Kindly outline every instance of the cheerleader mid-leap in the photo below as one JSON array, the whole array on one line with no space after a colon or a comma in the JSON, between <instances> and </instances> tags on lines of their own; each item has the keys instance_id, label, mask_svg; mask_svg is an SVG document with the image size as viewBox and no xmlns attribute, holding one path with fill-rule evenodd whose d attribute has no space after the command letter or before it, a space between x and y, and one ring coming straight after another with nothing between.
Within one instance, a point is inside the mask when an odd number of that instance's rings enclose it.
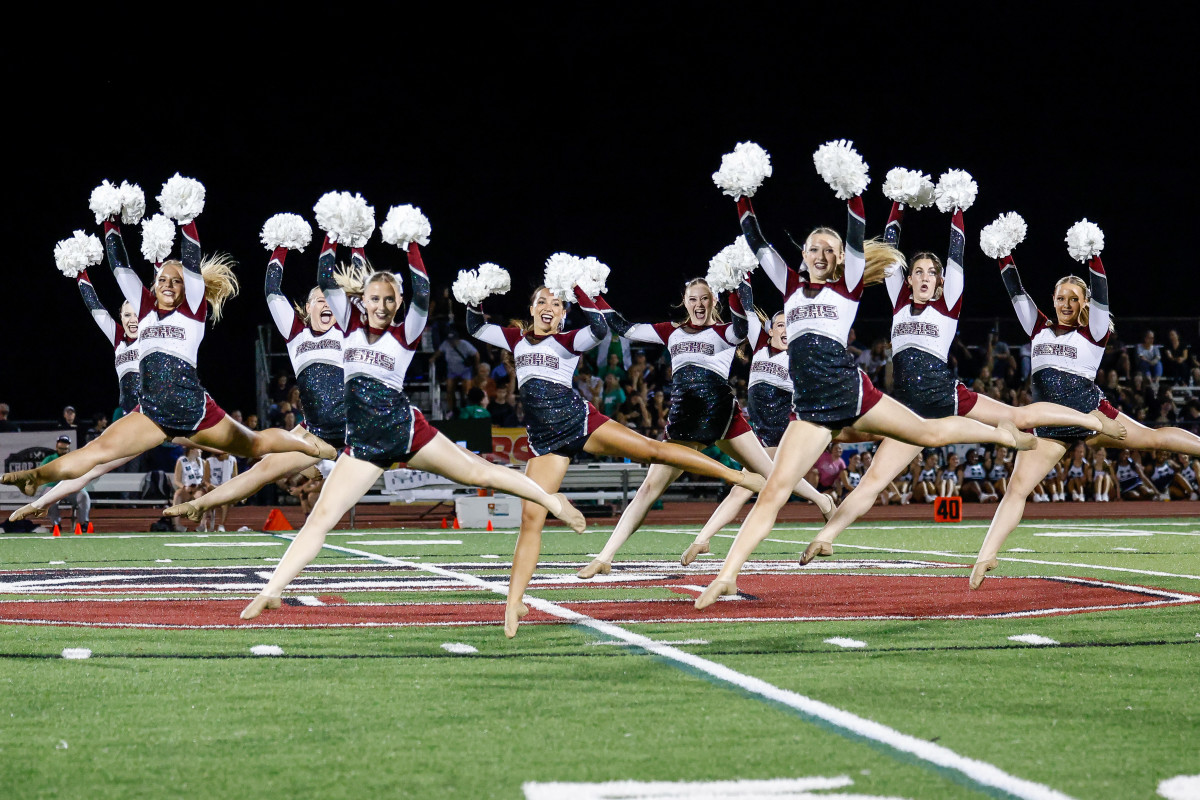
<instances>
[{"instance_id":1,"label":"cheerleader mid-leap","mask_svg":"<svg viewBox=\"0 0 1200 800\"><path fill-rule=\"evenodd\" d=\"M879 391L856 365L845 347L865 285L881 282L887 269L903 264L903 256L889 244L864 242L865 216L861 194L869 181L866 164L848 142L841 141L824 144L813 157L819 173L848 205L848 230L845 242L832 228L817 228L804 240L804 273L791 269L763 237L748 199L771 171L768 154L755 144L745 142L724 159L713 180L736 200L743 233L769 278L784 295L795 419L788 423L767 485L741 527L718 576L696 601L696 608L705 608L721 596L737 593L735 579L743 563L769 533L796 480L806 474L830 442L833 434L845 427L894 438L916 445L937 446L960 442L990 442L1027 449L1035 445L1035 437L1020 432L1008 421L994 428L972 420L955 417L927 421Z\"/></svg>"},{"instance_id":2,"label":"cheerleader mid-leap","mask_svg":"<svg viewBox=\"0 0 1200 800\"><path fill-rule=\"evenodd\" d=\"M303 309L293 306L281 289L288 249L302 250L311 242L312 228L301 216L279 213L266 222L261 237L272 254L266 273L264 289L272 318L285 341L305 411L305 420L292 431L298 435L307 431L339 452L345 442L345 384L342 360L343 334L320 286L311 289ZM248 470L197 499L166 509L164 516L185 516L199 523L206 511L249 497L267 484L317 465L321 460L305 453L274 453L264 458ZM326 237L319 258L319 272L332 275L336 264L337 244ZM354 248L354 263L366 263L360 248Z\"/></svg>"},{"instance_id":3,"label":"cheerleader mid-leap","mask_svg":"<svg viewBox=\"0 0 1200 800\"><path fill-rule=\"evenodd\" d=\"M945 266L936 254L922 251L912 256L910 270L895 269L884 279L895 313L891 330L894 377L894 398L924 418L963 416L992 425L1008 422L1024 430L1040 425L1073 425L1124 437L1124 426L1096 411L1089 414L1044 401L1021 407L1011 407L963 386L948 364L949 350L956 332L963 299L965 234L964 213L973 202L977 188L968 173L953 169L942 176L936 188L922 173L897 168L891 171L883 189L893 203L885 234L886 242L898 246L905 205L919 209L936 201L942 211L951 213L949 252ZM880 444L872 464L857 488L843 501L836 514L807 547L799 562L805 565L815 557L832 555L831 543L846 528L870 509L878 495L920 454L920 446L889 438Z\"/></svg>"},{"instance_id":4,"label":"cheerleader mid-leap","mask_svg":"<svg viewBox=\"0 0 1200 800\"><path fill-rule=\"evenodd\" d=\"M533 457L526 467L526 475L549 492L557 492L572 458L581 451L596 455L628 458L641 463L664 464L745 487L755 492L766 483L763 477L727 467L687 447L648 439L601 414L572 388L572 378L581 354L595 347L608 334L608 326L591 295L601 292L608 269L593 259L580 259L559 253L548 261L547 281L556 287L540 286L532 295L529 311L533 321L527 328L503 327L486 323L481 306L482 296L494 289L507 290L510 283L507 273L492 264L481 265L479 273L463 272L455 286L455 297L467 307L467 329L477 339L513 353ZM505 635L512 639L526 610L521 598L537 565L546 508L526 500L513 561L504 625ZM567 308L562 298L571 291L589 322L587 327L560 333ZM572 272L566 283L554 280L555 273ZM589 283L586 292L579 279Z\"/></svg>"},{"instance_id":5,"label":"cheerleader mid-leap","mask_svg":"<svg viewBox=\"0 0 1200 800\"><path fill-rule=\"evenodd\" d=\"M407 206L392 208L381 230L385 241L406 248L413 286L412 301L402 324L394 325L403 297L400 281L391 272L368 272L365 262L334 275L322 268L318 282L345 336L342 352L345 378L348 453L343 453L326 481L315 507L261 593L242 611L242 619L255 619L265 608L279 608L281 591L318 555L328 532L394 462L406 462L411 468L432 472L464 484L489 487L539 503L578 532L585 530L585 518L560 494L550 495L522 474L488 462L452 442L429 425L420 411L410 404L403 382L428 317L429 283L418 246L428 243L429 222L418 209ZM343 194L318 204L318 222L338 241L346 241L353 247L362 247L374 228L374 212L360 197ZM364 314L360 317L350 298L360 298Z\"/></svg>"},{"instance_id":6,"label":"cheerleader mid-leap","mask_svg":"<svg viewBox=\"0 0 1200 800\"><path fill-rule=\"evenodd\" d=\"M1147 428L1110 405L1094 380L1112 329L1106 273L1100 256L1105 236L1096 225L1083 219L1069 230L1066 239L1071 257L1088 264L1090 283L1070 274L1058 280L1053 296L1055 322L1044 315L1025 291L1010 252L1025 238L1026 225L1019 215L1009 212L981 231L981 244L986 254L999 260L1001 276L1022 326L1031 339L1032 386L1035 400L1048 400L1087 413L1098 411L1122 424L1127 432L1123 441L1105 435L1093 436L1091 429L1080 427L1038 427L1037 449L1018 454L1007 490L992 521L970 576L970 589L978 589L989 571L998 566L998 552L1009 534L1020 522L1028 495L1062 459L1065 452L1079 440L1103 446L1146 450L1159 449L1200 456L1200 437L1176 427Z\"/></svg>"},{"instance_id":7,"label":"cheerleader mid-leap","mask_svg":"<svg viewBox=\"0 0 1200 800\"><path fill-rule=\"evenodd\" d=\"M146 289L129 264L120 231L120 207L105 220L105 250L118 283L130 304L138 309L141 391L139 408L111 424L102 435L85 446L36 469L4 474L3 483L17 486L28 495L43 483L79 477L100 465L141 453L169 439L184 435L199 445L254 459L270 452L299 451L326 457L335 455L331 447L278 430L254 432L227 416L201 386L197 369L197 353L211 306L213 321L219 320L224 302L236 294L238 287L228 259L220 255L201 258L199 239L194 219L203 209L204 190L198 181L176 176L165 183L159 199L165 213L182 227L182 261L166 260L156 275L153 291Z\"/></svg>"}]
</instances>

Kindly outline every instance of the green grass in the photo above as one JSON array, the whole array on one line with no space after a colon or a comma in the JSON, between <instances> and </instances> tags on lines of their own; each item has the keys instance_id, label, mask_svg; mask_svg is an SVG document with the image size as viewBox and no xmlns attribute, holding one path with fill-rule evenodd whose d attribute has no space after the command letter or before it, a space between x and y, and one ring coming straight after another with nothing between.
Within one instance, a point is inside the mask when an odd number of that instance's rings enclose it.
<instances>
[{"instance_id":1,"label":"green grass","mask_svg":"<svg viewBox=\"0 0 1200 800\"><path fill-rule=\"evenodd\" d=\"M520 798L525 781L698 781L847 775L854 785L841 791L882 797L959 798L1003 795L636 648L596 644L601 636L580 625L527 625L509 642L495 625L379 628L173 630L0 625L0 786L12 797L375 796ZM624 629L661 641L705 640L678 648L1079 798L1152 798L1159 780L1200 771L1195 756L1200 727L1200 603L1043 617L951 620L845 620L755 623L623 624ZM1024 525L1007 541L1000 576L1068 575L1200 595L1200 522L1128 520L1100 525L1077 521ZM250 566L269 572L283 547L175 548L166 544L199 539L7 536L0 540L0 570ZM839 538L834 559L922 560L963 565L953 570L897 566L905 574L952 575L964 584L984 527L894 524L856 526ZM514 536L455 531L463 545L381 545L373 532L330 537L330 543L421 564L467 564L471 573L496 581L508 564L478 554L510 554ZM442 589L334 591L350 603L499 602L502 596L465 584ZM671 589L588 584L546 587L529 593L548 601L679 598ZM578 537L554 529L546 534L543 559L560 564L584 564L608 537L606 528ZM675 560L690 539L677 528L639 532L618 560ZM395 571L327 549L317 563L330 566L324 578L396 578ZM794 558L815 527L781 524L755 558ZM1061 645L1032 647L1008 639L1015 634L1045 635ZM1119 536L1056 539L1034 534L1099 531ZM868 647L848 650L825 642L831 636L859 639ZM284 657L251 656L258 643L282 646ZM15 588L0 600L46 599L48 595ZM247 532L206 541L281 541ZM441 647L446 642L470 644L478 653L455 656ZM66 647L90 647L89 660L63 660ZM203 599L214 593L191 589L173 596ZM1003 580L988 580L983 590L1003 594ZM557 565L538 575L569 575L570 567ZM731 540L719 537L713 548L719 560ZM140 597L130 589L110 597Z\"/></svg>"}]
</instances>

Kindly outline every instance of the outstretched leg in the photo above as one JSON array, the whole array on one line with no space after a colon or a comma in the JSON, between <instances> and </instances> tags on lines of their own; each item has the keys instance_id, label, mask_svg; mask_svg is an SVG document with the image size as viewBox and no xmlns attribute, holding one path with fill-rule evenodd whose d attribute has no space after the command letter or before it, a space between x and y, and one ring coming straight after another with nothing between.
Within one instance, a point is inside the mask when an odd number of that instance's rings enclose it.
<instances>
[{"instance_id":1,"label":"outstretched leg","mask_svg":"<svg viewBox=\"0 0 1200 800\"><path fill-rule=\"evenodd\" d=\"M1089 445L1098 444L1105 447L1120 448L1125 447L1136 450L1145 450L1162 449L1178 453L1184 453L1194 456L1200 456L1200 437L1178 427L1150 428L1120 412L1117 420L1126 428L1127 434L1124 440L1116 440L1104 435L1097 436L1089 440Z\"/></svg>"},{"instance_id":2,"label":"outstretched leg","mask_svg":"<svg viewBox=\"0 0 1200 800\"><path fill-rule=\"evenodd\" d=\"M166 517L185 516L197 523L205 512L216 507L234 503L252 495L265 486L281 478L292 475L319 463L318 459L303 452L270 453L249 469L197 499L168 508L163 513ZM303 429L297 428L293 432Z\"/></svg>"},{"instance_id":3,"label":"outstretched leg","mask_svg":"<svg viewBox=\"0 0 1200 800\"><path fill-rule=\"evenodd\" d=\"M9 517L9 521L18 521L25 518L42 516L46 509L65 497L72 496L81 490L98 477L128 463L135 456L130 456L98 465L81 477L65 481L61 481L31 503L13 512Z\"/></svg>"},{"instance_id":4,"label":"outstretched leg","mask_svg":"<svg viewBox=\"0 0 1200 800\"><path fill-rule=\"evenodd\" d=\"M1017 407L1007 405L980 393L973 408L965 416L994 426L1006 420L1021 429L1029 429L1040 426L1060 426L1083 427L1121 440L1126 434L1125 426L1118 420L1110 419L1100 412L1084 413L1055 403L1039 402Z\"/></svg>"},{"instance_id":5,"label":"outstretched leg","mask_svg":"<svg viewBox=\"0 0 1200 800\"><path fill-rule=\"evenodd\" d=\"M1007 491L997 508L971 574L970 589L977 589L982 582L986 573L997 566L997 555L1007 537L1021 521L1027 498L1054 465L1058 463L1066 452L1066 446L1057 440L1039 439L1035 449L1022 452L1017 455Z\"/></svg>"},{"instance_id":6,"label":"outstretched leg","mask_svg":"<svg viewBox=\"0 0 1200 800\"><path fill-rule=\"evenodd\" d=\"M934 419L922 418L895 400L885 394L872 409L858 419L852 426L856 429L876 433L910 444L925 447L937 447L959 443L989 443L1002 444L1020 450L1029 450L1036 446L1036 437L1018 430L1011 422L1002 421L995 427L964 417L950 417Z\"/></svg>"},{"instance_id":7,"label":"outstretched leg","mask_svg":"<svg viewBox=\"0 0 1200 800\"><path fill-rule=\"evenodd\" d=\"M319 459L333 459L337 457L336 449L308 432L301 435L280 429L272 428L260 431L252 431L227 415L210 428L193 433L190 438L198 444L245 458L259 458L274 452L300 452Z\"/></svg>"},{"instance_id":8,"label":"outstretched leg","mask_svg":"<svg viewBox=\"0 0 1200 800\"><path fill-rule=\"evenodd\" d=\"M662 442L645 437L616 422L610 420L597 428L588 439L584 448L586 452L597 455L629 458L640 463L664 465L703 476L718 479L757 492L765 485L766 473L750 468L750 473L732 469L690 447L671 442Z\"/></svg>"},{"instance_id":9,"label":"outstretched leg","mask_svg":"<svg viewBox=\"0 0 1200 800\"><path fill-rule=\"evenodd\" d=\"M519 621L528 611L521 599L535 571L539 557L542 533L547 511L542 505L529 501L523 501L521 526L516 543L510 577L504 621L504 633L507 638L513 638L516 634ZM571 460L561 455L548 454L532 458L527 465L525 475L547 492L557 492Z\"/></svg>"},{"instance_id":10,"label":"outstretched leg","mask_svg":"<svg viewBox=\"0 0 1200 800\"><path fill-rule=\"evenodd\" d=\"M718 447L754 472L764 475L769 474L773 467L772 457L753 433L744 433L732 439L718 441ZM827 519L833 514L835 503L817 490L802 478L794 484L793 493L817 505Z\"/></svg>"},{"instance_id":11,"label":"outstretched leg","mask_svg":"<svg viewBox=\"0 0 1200 800\"><path fill-rule=\"evenodd\" d=\"M831 519L814 538L801 557L800 564L808 564L816 555L827 556L832 554L831 544L842 531L870 510L880 492L884 491L894 478L904 472L912 461L921 451L921 447L886 438L877 449L871 465L862 477L858 486L844 499Z\"/></svg>"}]
</instances>

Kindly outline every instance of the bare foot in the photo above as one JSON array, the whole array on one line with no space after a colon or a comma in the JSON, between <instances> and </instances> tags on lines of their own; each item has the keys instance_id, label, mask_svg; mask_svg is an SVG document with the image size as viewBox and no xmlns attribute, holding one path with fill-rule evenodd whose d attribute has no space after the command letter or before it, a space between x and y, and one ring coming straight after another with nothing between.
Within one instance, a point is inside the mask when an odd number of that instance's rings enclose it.
<instances>
[{"instance_id":1,"label":"bare foot","mask_svg":"<svg viewBox=\"0 0 1200 800\"><path fill-rule=\"evenodd\" d=\"M1089 413L1100 422L1101 427L1099 432L1114 439L1121 440L1125 439L1127 434L1126 427L1116 419L1111 419L1097 409Z\"/></svg>"},{"instance_id":2,"label":"bare foot","mask_svg":"<svg viewBox=\"0 0 1200 800\"><path fill-rule=\"evenodd\" d=\"M183 516L197 523L201 522L204 512L203 510L199 509L191 502L181 504L170 507L164 510L163 517L176 517Z\"/></svg>"},{"instance_id":3,"label":"bare foot","mask_svg":"<svg viewBox=\"0 0 1200 800\"><path fill-rule=\"evenodd\" d=\"M250 620L259 616L264 609L277 609L281 607L281 598L260 594L249 603L241 613L240 617L245 620Z\"/></svg>"},{"instance_id":4,"label":"bare foot","mask_svg":"<svg viewBox=\"0 0 1200 800\"><path fill-rule=\"evenodd\" d=\"M594 559L577 573L577 577L581 579L589 579L593 577L597 574L609 574L611 571L611 564L604 562L599 559Z\"/></svg>"},{"instance_id":5,"label":"bare foot","mask_svg":"<svg viewBox=\"0 0 1200 800\"><path fill-rule=\"evenodd\" d=\"M971 590L977 590L985 579L986 573L995 569L998 565L998 561L995 557L994 559L977 561L974 565L970 574L969 585Z\"/></svg>"},{"instance_id":6,"label":"bare foot","mask_svg":"<svg viewBox=\"0 0 1200 800\"><path fill-rule=\"evenodd\" d=\"M735 580L718 578L713 581L696 600L694 605L696 609L703 609L716 602L722 596L727 596L736 595L738 591Z\"/></svg>"},{"instance_id":7,"label":"bare foot","mask_svg":"<svg viewBox=\"0 0 1200 800\"><path fill-rule=\"evenodd\" d=\"M511 639L515 637L520 620L528 613L528 609L524 603L519 602L515 604L510 603L506 605L504 624L504 633L507 638Z\"/></svg>"},{"instance_id":8,"label":"bare foot","mask_svg":"<svg viewBox=\"0 0 1200 800\"><path fill-rule=\"evenodd\" d=\"M580 511L571 504L564 494L559 493L552 496L559 500L561 504L561 508L559 512L553 513L555 517L564 522L569 526L577 533L582 534L586 528L586 520Z\"/></svg>"},{"instance_id":9,"label":"bare foot","mask_svg":"<svg viewBox=\"0 0 1200 800\"><path fill-rule=\"evenodd\" d=\"M28 496L33 496L43 481L39 480L36 475L36 470L24 470L20 471L5 473L0 479L0 483L17 487L22 493Z\"/></svg>"},{"instance_id":10,"label":"bare foot","mask_svg":"<svg viewBox=\"0 0 1200 800\"><path fill-rule=\"evenodd\" d=\"M29 517L38 518L46 516L47 511L32 504L28 504L13 512L9 517L7 521L18 521Z\"/></svg>"},{"instance_id":11,"label":"bare foot","mask_svg":"<svg viewBox=\"0 0 1200 800\"><path fill-rule=\"evenodd\" d=\"M799 559L800 565L806 565L812 561L816 556L827 557L832 555L832 543L827 541L814 540L808 546Z\"/></svg>"},{"instance_id":12,"label":"bare foot","mask_svg":"<svg viewBox=\"0 0 1200 800\"><path fill-rule=\"evenodd\" d=\"M1037 437L1031 433L1027 433L1015 427L1012 422L1006 420L999 423L996 427L1010 434L1014 440L1014 448L1020 451L1036 449L1037 443Z\"/></svg>"},{"instance_id":13,"label":"bare foot","mask_svg":"<svg viewBox=\"0 0 1200 800\"><path fill-rule=\"evenodd\" d=\"M743 469L741 472L741 478L737 484L751 492L756 494L762 491L766 484L766 479L762 476L756 473Z\"/></svg>"},{"instance_id":14,"label":"bare foot","mask_svg":"<svg viewBox=\"0 0 1200 800\"><path fill-rule=\"evenodd\" d=\"M693 542L685 551L681 558L681 565L686 566L695 561L698 555L711 552L708 542L700 543Z\"/></svg>"}]
</instances>

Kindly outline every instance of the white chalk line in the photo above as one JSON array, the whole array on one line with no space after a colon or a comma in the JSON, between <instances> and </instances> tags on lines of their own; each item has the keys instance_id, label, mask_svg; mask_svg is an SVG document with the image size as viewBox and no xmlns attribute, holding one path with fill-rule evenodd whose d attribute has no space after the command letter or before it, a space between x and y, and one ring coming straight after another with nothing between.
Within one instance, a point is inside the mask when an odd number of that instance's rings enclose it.
<instances>
[{"instance_id":1,"label":"white chalk line","mask_svg":"<svg viewBox=\"0 0 1200 800\"><path fill-rule=\"evenodd\" d=\"M1023 800L1071 800L1068 796L1048 786L1011 775L991 764L960 755L940 745L917 738L814 699L775 686L764 681L609 623L598 620L540 598L526 597L525 602L529 606L601 633L612 639L625 641L669 661L685 666L749 693L790 708L807 717L822 721L854 737L874 741L945 770L955 772L978 786L997 788ZM494 584L470 574L446 570L434 564L415 564L398 559L326 543L326 548L401 566L412 566L506 596L508 585Z\"/></svg>"}]
</instances>

